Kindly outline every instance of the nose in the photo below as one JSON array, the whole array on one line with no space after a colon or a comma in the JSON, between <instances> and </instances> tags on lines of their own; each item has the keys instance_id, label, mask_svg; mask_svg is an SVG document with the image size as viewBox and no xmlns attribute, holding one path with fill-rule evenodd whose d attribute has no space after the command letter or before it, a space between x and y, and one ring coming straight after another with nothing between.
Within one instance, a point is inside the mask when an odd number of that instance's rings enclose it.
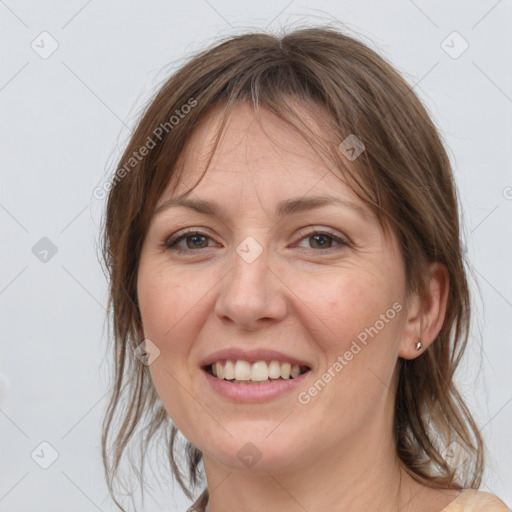
<instances>
[{"instance_id":1,"label":"nose","mask_svg":"<svg viewBox=\"0 0 512 512\"><path fill-rule=\"evenodd\" d=\"M287 306L285 286L277 276L277 272L269 264L268 251L264 251L253 261L247 260L234 251L232 269L221 281L220 290L215 306L215 313L222 322L231 324L245 330L253 331L258 330L272 323L283 319L287 313Z\"/></svg>"}]
</instances>

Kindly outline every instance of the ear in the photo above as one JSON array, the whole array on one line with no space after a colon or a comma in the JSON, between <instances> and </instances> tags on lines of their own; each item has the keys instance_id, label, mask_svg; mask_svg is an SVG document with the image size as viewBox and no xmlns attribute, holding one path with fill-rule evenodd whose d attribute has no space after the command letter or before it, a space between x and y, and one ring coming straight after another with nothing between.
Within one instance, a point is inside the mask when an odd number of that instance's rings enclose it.
<instances>
[{"instance_id":1,"label":"ear","mask_svg":"<svg viewBox=\"0 0 512 512\"><path fill-rule=\"evenodd\" d=\"M405 359L413 359L422 354L435 340L443 325L445 317L449 287L449 274L445 266L438 262L429 264L427 276L421 289L408 297L403 334L398 355ZM423 344L422 348L416 350L416 345L419 340Z\"/></svg>"}]
</instances>

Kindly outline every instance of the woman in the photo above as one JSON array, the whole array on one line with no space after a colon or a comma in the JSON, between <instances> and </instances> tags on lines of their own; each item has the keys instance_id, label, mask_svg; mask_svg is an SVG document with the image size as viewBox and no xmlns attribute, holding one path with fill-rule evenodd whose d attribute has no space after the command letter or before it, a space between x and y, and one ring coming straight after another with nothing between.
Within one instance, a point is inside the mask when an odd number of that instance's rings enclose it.
<instances>
[{"instance_id":1,"label":"woman","mask_svg":"<svg viewBox=\"0 0 512 512\"><path fill-rule=\"evenodd\" d=\"M233 37L194 57L165 83L142 116L122 158L108 198L104 232L104 256L111 283L110 296L114 327L115 381L101 440L110 493L124 452L147 414L143 451L157 432L167 433L168 461L175 477L191 500L204 466L207 486L191 508L198 511L307 510L452 512L457 510L506 511L506 505L491 493L479 491L483 470L483 443L477 427L452 378L466 346L470 317L468 284L461 249L456 191L448 158L435 127L414 92L390 65L361 42L330 28L299 29L281 37L254 33ZM186 438L184 469L175 452L179 432ZM123 423L113 427L118 414ZM113 452L107 448L113 435Z\"/></svg>"}]
</instances>

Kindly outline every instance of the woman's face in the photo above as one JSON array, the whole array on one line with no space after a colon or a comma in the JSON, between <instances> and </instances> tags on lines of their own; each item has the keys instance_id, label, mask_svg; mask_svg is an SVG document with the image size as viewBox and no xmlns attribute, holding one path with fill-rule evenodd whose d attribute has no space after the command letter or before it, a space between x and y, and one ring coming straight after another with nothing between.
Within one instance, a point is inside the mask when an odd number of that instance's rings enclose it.
<instances>
[{"instance_id":1,"label":"woman's face","mask_svg":"<svg viewBox=\"0 0 512 512\"><path fill-rule=\"evenodd\" d=\"M350 189L290 127L267 111L260 112L264 132L251 107L237 106L205 176L186 200L211 202L210 209L168 204L154 215L143 245L138 275L138 295L145 337L154 344L154 360L149 367L153 383L165 409L185 437L203 452L205 463L241 469L254 467L262 470L293 469L356 445L359 440L392 435L394 369L404 334L406 303L405 274L396 239L384 238L370 212ZM160 199L156 209L190 188L200 175L216 132L217 118L211 117L197 128L183 156L183 180L173 192L169 186ZM213 358L223 367L228 358L227 377L251 378L265 379L269 371L274 377L298 363L310 369L295 379L276 379L233 383L210 374L202 366Z\"/></svg>"}]
</instances>

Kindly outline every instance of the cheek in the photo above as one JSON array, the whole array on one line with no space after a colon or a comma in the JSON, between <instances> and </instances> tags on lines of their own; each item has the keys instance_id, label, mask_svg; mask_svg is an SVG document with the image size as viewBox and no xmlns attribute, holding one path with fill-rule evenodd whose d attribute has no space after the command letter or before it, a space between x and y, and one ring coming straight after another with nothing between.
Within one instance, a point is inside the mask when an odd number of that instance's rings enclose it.
<instances>
[{"instance_id":1,"label":"cheek","mask_svg":"<svg viewBox=\"0 0 512 512\"><path fill-rule=\"evenodd\" d=\"M372 326L390 309L398 296L394 287L388 280L381 275L362 270L352 269L333 269L333 272L319 279L312 278L303 283L296 296L303 298L305 304L303 320L309 317L313 331L322 333L322 342L329 348L341 350L360 334L365 332L365 328ZM395 316L394 310L390 312Z\"/></svg>"},{"instance_id":2,"label":"cheek","mask_svg":"<svg viewBox=\"0 0 512 512\"><path fill-rule=\"evenodd\" d=\"M189 284L173 272L149 264L141 266L138 278L138 293L139 303L145 336L150 339L154 338L155 343L166 345L180 327L184 318L193 311L200 299L201 292L193 281Z\"/></svg>"},{"instance_id":3,"label":"cheek","mask_svg":"<svg viewBox=\"0 0 512 512\"><path fill-rule=\"evenodd\" d=\"M137 283L139 303L145 337L157 345L160 351L159 355L149 367L152 382L166 412L180 430L189 431L191 424L197 423L201 415L201 407L191 396L196 394L191 390L192 369L183 364L188 358L191 347L189 340L193 340L198 322L193 320L201 295L200 290L184 281L177 278L176 274L149 264L141 264Z\"/></svg>"},{"instance_id":4,"label":"cheek","mask_svg":"<svg viewBox=\"0 0 512 512\"><path fill-rule=\"evenodd\" d=\"M172 395L179 396L183 391L180 384L189 388L197 370L193 365L197 348L194 342L199 338L205 319L212 307L210 292L214 294L218 280L211 272L207 276L200 272L187 273L160 263L152 264L148 260L147 264L141 264L138 279L138 293L144 336L156 344L160 351L160 355L150 367L153 380L158 390L168 396Z\"/></svg>"},{"instance_id":5,"label":"cheek","mask_svg":"<svg viewBox=\"0 0 512 512\"><path fill-rule=\"evenodd\" d=\"M170 298L160 280L156 278L150 271L143 272L139 275L138 290L138 298L144 332L145 336L155 342L161 341L161 334L165 328L165 324L172 322L172 318L169 318L169 313L175 309L169 307ZM167 311L167 316L163 313Z\"/></svg>"},{"instance_id":6,"label":"cheek","mask_svg":"<svg viewBox=\"0 0 512 512\"><path fill-rule=\"evenodd\" d=\"M313 336L316 349L323 353L323 365L319 369L316 382L323 381L327 385L313 383L312 387L301 390L303 398L311 400L311 411L315 407L327 433L337 429L347 432L356 425L369 421L377 406L389 392L390 384L396 362L397 344L401 327L401 315L402 307L399 283L397 288L391 274L373 272L363 269L352 268L334 271L329 279L312 279L303 284L302 292L307 299L307 305L301 311L303 325L309 322L308 328ZM352 411L350 416L345 411Z\"/></svg>"}]
</instances>

